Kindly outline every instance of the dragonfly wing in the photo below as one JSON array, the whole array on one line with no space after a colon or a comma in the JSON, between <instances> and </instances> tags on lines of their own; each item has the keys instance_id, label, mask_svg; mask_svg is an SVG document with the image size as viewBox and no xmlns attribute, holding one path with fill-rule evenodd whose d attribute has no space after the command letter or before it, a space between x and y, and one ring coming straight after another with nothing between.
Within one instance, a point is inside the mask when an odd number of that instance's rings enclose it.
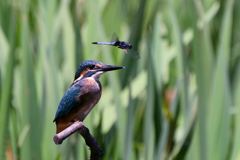
<instances>
[{"instance_id":1,"label":"dragonfly wing","mask_svg":"<svg viewBox=\"0 0 240 160\"><path fill-rule=\"evenodd\" d=\"M124 51L131 56L136 59L140 59L140 56L138 52L132 49L125 49Z\"/></svg>"},{"instance_id":2,"label":"dragonfly wing","mask_svg":"<svg viewBox=\"0 0 240 160\"><path fill-rule=\"evenodd\" d=\"M117 33L113 33L112 37L111 42L115 42L119 41L119 39L117 35L115 34Z\"/></svg>"}]
</instances>

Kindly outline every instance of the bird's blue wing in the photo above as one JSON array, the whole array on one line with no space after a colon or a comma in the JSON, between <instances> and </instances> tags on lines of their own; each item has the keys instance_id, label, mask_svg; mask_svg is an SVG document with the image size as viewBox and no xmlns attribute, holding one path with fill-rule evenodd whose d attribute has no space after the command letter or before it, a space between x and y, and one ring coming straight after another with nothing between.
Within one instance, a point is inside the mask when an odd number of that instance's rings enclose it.
<instances>
[{"instance_id":1,"label":"bird's blue wing","mask_svg":"<svg viewBox=\"0 0 240 160\"><path fill-rule=\"evenodd\" d=\"M59 118L67 115L71 109L75 107L76 105L80 103L79 99L76 98L76 97L81 95L81 88L80 86L72 85L66 92L62 98L58 107L58 110L57 111L54 119L53 122L57 120L57 118Z\"/></svg>"}]
</instances>

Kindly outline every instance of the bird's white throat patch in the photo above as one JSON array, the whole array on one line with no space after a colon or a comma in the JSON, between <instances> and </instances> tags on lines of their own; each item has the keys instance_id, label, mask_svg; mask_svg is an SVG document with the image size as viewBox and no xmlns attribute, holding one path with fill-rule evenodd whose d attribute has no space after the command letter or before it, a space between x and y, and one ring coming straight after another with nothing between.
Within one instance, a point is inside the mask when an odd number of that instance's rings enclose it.
<instances>
[{"instance_id":1,"label":"bird's white throat patch","mask_svg":"<svg viewBox=\"0 0 240 160\"><path fill-rule=\"evenodd\" d=\"M100 72L97 72L90 77L95 78L93 79L98 80L100 76L105 72L101 71L98 71Z\"/></svg>"}]
</instances>

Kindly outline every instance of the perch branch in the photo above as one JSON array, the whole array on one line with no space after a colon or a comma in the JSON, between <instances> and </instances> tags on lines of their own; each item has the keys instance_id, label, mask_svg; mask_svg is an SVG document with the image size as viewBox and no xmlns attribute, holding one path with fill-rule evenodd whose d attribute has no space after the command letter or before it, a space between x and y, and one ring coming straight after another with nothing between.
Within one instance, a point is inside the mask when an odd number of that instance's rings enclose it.
<instances>
[{"instance_id":1,"label":"perch branch","mask_svg":"<svg viewBox=\"0 0 240 160\"><path fill-rule=\"evenodd\" d=\"M102 157L104 153L102 149L98 144L98 143L95 138L91 135L88 128L84 126L85 125L81 122L76 122L61 132L55 135L53 139L55 143L57 145L62 143L64 139L65 139L71 135L75 132L78 131L78 132L85 140L86 145L90 147L91 153L90 159L93 160L97 160Z\"/></svg>"},{"instance_id":2,"label":"perch branch","mask_svg":"<svg viewBox=\"0 0 240 160\"><path fill-rule=\"evenodd\" d=\"M85 125L81 122L77 123L74 123L70 126L61 132L55 135L53 139L55 143L56 145L57 143L57 145L62 143L63 141L64 140L75 132L82 129L84 126Z\"/></svg>"}]
</instances>

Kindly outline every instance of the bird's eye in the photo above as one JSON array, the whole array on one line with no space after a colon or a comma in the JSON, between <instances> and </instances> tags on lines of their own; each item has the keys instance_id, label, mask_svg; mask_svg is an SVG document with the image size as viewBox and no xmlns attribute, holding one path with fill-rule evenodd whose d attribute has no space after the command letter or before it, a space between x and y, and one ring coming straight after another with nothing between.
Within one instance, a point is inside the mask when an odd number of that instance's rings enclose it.
<instances>
[{"instance_id":1,"label":"bird's eye","mask_svg":"<svg viewBox=\"0 0 240 160\"><path fill-rule=\"evenodd\" d=\"M96 66L94 65L90 65L89 68L92 69Z\"/></svg>"}]
</instances>

